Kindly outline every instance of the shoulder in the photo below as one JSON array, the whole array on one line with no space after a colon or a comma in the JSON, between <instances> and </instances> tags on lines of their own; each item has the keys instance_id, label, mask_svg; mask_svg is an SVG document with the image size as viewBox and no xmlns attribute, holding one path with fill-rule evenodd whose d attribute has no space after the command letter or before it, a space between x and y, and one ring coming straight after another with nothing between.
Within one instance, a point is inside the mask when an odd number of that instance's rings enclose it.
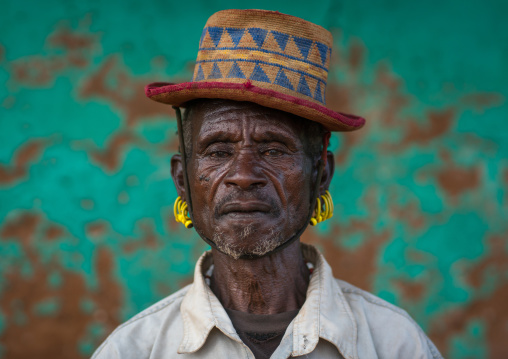
<instances>
[{"instance_id":1,"label":"shoulder","mask_svg":"<svg viewBox=\"0 0 508 359\"><path fill-rule=\"evenodd\" d=\"M379 357L402 357L425 358L442 358L439 352L420 327L410 316L406 311L372 294L339 279L335 279L343 294L353 314L357 325L359 346L363 342L371 342L375 348L376 352Z\"/></svg>"},{"instance_id":2,"label":"shoulder","mask_svg":"<svg viewBox=\"0 0 508 359\"><path fill-rule=\"evenodd\" d=\"M115 329L95 352L91 359L114 358L148 358L162 326L169 321L173 321L178 320L180 313L180 305L184 297L191 285L190 285L163 299L139 313Z\"/></svg>"},{"instance_id":3,"label":"shoulder","mask_svg":"<svg viewBox=\"0 0 508 359\"><path fill-rule=\"evenodd\" d=\"M337 283L352 309L364 309L368 314L373 310L376 314L399 317L414 323L411 317L402 309L368 292L339 279L335 279L336 283Z\"/></svg>"}]
</instances>

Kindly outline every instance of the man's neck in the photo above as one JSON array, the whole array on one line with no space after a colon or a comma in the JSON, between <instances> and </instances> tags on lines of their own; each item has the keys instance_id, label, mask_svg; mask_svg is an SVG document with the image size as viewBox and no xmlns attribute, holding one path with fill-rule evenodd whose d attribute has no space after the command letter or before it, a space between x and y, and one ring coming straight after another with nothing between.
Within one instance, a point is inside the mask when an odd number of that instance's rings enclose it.
<instances>
[{"instance_id":1,"label":"man's neck","mask_svg":"<svg viewBox=\"0 0 508 359\"><path fill-rule=\"evenodd\" d=\"M214 269L210 287L225 308L256 314L274 314L299 309L305 301L310 274L302 256L299 240L283 250L267 256L255 259L234 259L214 249L212 251L214 263Z\"/></svg>"}]
</instances>

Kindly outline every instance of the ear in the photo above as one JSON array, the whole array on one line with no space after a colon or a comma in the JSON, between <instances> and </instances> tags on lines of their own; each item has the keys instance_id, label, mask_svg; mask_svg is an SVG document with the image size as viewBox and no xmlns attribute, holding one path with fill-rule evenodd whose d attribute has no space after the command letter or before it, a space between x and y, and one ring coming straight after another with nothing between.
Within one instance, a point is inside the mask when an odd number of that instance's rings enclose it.
<instances>
[{"instance_id":1,"label":"ear","mask_svg":"<svg viewBox=\"0 0 508 359\"><path fill-rule=\"evenodd\" d=\"M320 187L319 188L319 193L320 195L324 195L326 190L328 190L334 173L335 165L334 156L332 152L328 151L327 152L327 161L323 170Z\"/></svg>"},{"instance_id":2,"label":"ear","mask_svg":"<svg viewBox=\"0 0 508 359\"><path fill-rule=\"evenodd\" d=\"M179 196L187 201L185 188L184 181L184 175L183 168L182 159L180 154L174 154L171 159L171 172L172 178Z\"/></svg>"}]
</instances>

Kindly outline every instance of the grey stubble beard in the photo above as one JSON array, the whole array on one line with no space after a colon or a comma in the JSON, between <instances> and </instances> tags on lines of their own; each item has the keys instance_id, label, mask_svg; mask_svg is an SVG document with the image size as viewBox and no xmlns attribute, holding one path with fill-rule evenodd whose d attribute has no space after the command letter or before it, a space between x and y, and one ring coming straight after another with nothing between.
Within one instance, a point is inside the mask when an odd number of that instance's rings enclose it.
<instances>
[{"instance_id":1,"label":"grey stubble beard","mask_svg":"<svg viewBox=\"0 0 508 359\"><path fill-rule=\"evenodd\" d=\"M275 249L281 244L282 236L281 232L272 227L270 230L270 234L258 240L253 248L245 248L242 244L252 235L256 235L254 225L247 225L238 235L240 242L241 243L235 244L233 240L226 238L222 232L215 228L213 236L213 241L219 250L225 254L237 260L242 256L253 256L260 257L265 255Z\"/></svg>"}]
</instances>

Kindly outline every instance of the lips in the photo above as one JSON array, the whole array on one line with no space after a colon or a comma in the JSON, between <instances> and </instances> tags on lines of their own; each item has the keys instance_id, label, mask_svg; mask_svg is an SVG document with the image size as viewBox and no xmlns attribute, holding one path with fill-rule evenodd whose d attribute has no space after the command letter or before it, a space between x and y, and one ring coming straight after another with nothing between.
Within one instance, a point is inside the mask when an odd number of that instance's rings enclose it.
<instances>
[{"instance_id":1,"label":"lips","mask_svg":"<svg viewBox=\"0 0 508 359\"><path fill-rule=\"evenodd\" d=\"M271 206L263 202L255 201L235 201L227 203L223 206L220 212L221 215L235 214L236 215L248 215L253 214L268 213L272 210Z\"/></svg>"}]
</instances>

